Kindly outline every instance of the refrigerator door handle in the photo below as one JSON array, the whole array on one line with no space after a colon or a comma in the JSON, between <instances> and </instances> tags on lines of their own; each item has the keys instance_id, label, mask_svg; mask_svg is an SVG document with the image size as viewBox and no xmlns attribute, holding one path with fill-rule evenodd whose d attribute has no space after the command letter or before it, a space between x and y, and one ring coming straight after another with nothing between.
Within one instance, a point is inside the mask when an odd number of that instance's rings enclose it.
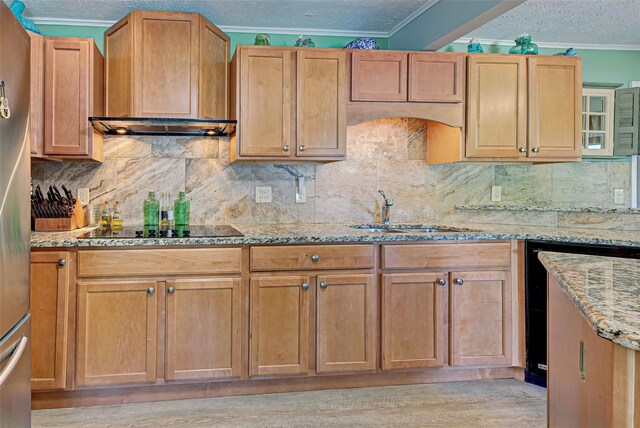
<instances>
[{"instance_id":1,"label":"refrigerator door handle","mask_svg":"<svg viewBox=\"0 0 640 428\"><path fill-rule=\"evenodd\" d=\"M9 378L14 369L20 360L23 354L27 347L28 339L26 336L22 336L14 350L7 364L4 369L0 373L0 390Z\"/></svg>"}]
</instances>

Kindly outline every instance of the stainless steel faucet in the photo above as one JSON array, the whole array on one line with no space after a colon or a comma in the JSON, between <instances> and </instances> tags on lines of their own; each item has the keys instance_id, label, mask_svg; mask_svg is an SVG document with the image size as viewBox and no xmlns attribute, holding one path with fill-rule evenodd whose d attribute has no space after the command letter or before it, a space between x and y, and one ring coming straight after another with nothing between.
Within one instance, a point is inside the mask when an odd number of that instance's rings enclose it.
<instances>
[{"instance_id":1,"label":"stainless steel faucet","mask_svg":"<svg viewBox=\"0 0 640 428\"><path fill-rule=\"evenodd\" d=\"M390 224L389 213L390 207L393 206L394 202L392 198L388 198L383 190L378 190L378 191L382 196L384 199L384 205L382 206L381 213L381 221L383 225L387 226Z\"/></svg>"}]
</instances>

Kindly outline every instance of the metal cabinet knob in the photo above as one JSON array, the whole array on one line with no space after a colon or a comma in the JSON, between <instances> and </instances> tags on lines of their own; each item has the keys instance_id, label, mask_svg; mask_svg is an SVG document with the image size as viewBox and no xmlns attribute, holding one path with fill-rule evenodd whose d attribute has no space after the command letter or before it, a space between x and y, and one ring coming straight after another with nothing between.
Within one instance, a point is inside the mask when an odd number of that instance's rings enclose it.
<instances>
[{"instance_id":1,"label":"metal cabinet knob","mask_svg":"<svg viewBox=\"0 0 640 428\"><path fill-rule=\"evenodd\" d=\"M313 255L311 256L311 260L313 263L317 263L318 262L320 257L318 256L320 255Z\"/></svg>"},{"instance_id":2,"label":"metal cabinet knob","mask_svg":"<svg viewBox=\"0 0 640 428\"><path fill-rule=\"evenodd\" d=\"M284 145L283 148L282 148L284 152L288 152L290 150L290 146L288 145Z\"/></svg>"},{"instance_id":3,"label":"metal cabinet knob","mask_svg":"<svg viewBox=\"0 0 640 428\"><path fill-rule=\"evenodd\" d=\"M309 288L309 284L305 282L301 285L301 287L303 290L307 290Z\"/></svg>"},{"instance_id":4,"label":"metal cabinet knob","mask_svg":"<svg viewBox=\"0 0 640 428\"><path fill-rule=\"evenodd\" d=\"M171 295L174 294L175 290L175 288L171 286L167 288L167 293Z\"/></svg>"},{"instance_id":5,"label":"metal cabinet knob","mask_svg":"<svg viewBox=\"0 0 640 428\"><path fill-rule=\"evenodd\" d=\"M300 145L299 147L299 151L305 151L305 145Z\"/></svg>"},{"instance_id":6,"label":"metal cabinet knob","mask_svg":"<svg viewBox=\"0 0 640 428\"><path fill-rule=\"evenodd\" d=\"M155 293L155 289L154 287L150 287L147 289L147 293L150 295L153 295Z\"/></svg>"},{"instance_id":7,"label":"metal cabinet knob","mask_svg":"<svg viewBox=\"0 0 640 428\"><path fill-rule=\"evenodd\" d=\"M540 151L540 147L535 147L531 149L533 153L539 153Z\"/></svg>"},{"instance_id":8,"label":"metal cabinet knob","mask_svg":"<svg viewBox=\"0 0 640 428\"><path fill-rule=\"evenodd\" d=\"M517 150L521 153L525 153L527 152L527 148L525 147L521 147Z\"/></svg>"},{"instance_id":9,"label":"metal cabinet knob","mask_svg":"<svg viewBox=\"0 0 640 428\"><path fill-rule=\"evenodd\" d=\"M438 281L438 285L442 286L446 285L446 280L444 279L439 279Z\"/></svg>"},{"instance_id":10,"label":"metal cabinet knob","mask_svg":"<svg viewBox=\"0 0 640 428\"><path fill-rule=\"evenodd\" d=\"M322 289L326 289L328 286L329 285L325 282L320 282L320 288Z\"/></svg>"},{"instance_id":11,"label":"metal cabinet knob","mask_svg":"<svg viewBox=\"0 0 640 428\"><path fill-rule=\"evenodd\" d=\"M464 282L462 278L458 278L457 280L456 278L456 284L459 285L463 285L464 283Z\"/></svg>"},{"instance_id":12,"label":"metal cabinet knob","mask_svg":"<svg viewBox=\"0 0 640 428\"><path fill-rule=\"evenodd\" d=\"M66 264L66 259L64 258L60 258L58 261L58 265L61 266L65 266Z\"/></svg>"}]
</instances>

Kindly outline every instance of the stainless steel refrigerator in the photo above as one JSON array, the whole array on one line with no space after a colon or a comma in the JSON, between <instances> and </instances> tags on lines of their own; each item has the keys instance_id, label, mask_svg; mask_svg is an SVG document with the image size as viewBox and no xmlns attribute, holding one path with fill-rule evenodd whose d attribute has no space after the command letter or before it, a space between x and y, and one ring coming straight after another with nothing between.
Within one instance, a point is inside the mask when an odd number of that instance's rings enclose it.
<instances>
[{"instance_id":1,"label":"stainless steel refrigerator","mask_svg":"<svg viewBox=\"0 0 640 428\"><path fill-rule=\"evenodd\" d=\"M0 1L0 300L0 428L29 427L31 422L30 373L30 316L29 312L30 246L30 150L28 128L30 89L30 39L4 2Z\"/></svg>"}]
</instances>

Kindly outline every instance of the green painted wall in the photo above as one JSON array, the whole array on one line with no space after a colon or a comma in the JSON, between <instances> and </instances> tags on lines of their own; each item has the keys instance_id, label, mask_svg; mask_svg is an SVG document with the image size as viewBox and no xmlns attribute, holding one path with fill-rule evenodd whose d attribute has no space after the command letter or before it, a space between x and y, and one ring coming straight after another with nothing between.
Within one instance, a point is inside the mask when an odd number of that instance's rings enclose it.
<instances>
[{"instance_id":1,"label":"green painted wall","mask_svg":"<svg viewBox=\"0 0 640 428\"><path fill-rule=\"evenodd\" d=\"M631 80L640 80L640 51L621 51L599 50L590 50L578 49L578 55L582 57L583 63L583 82L589 82L612 83L621 83L626 87ZM485 53L508 53L509 46L493 45L483 45ZM450 52L466 52L467 48L465 44L457 43L453 43L441 49L441 51ZM539 54L548 55L560 52L563 49L539 48Z\"/></svg>"},{"instance_id":2,"label":"green painted wall","mask_svg":"<svg viewBox=\"0 0 640 428\"><path fill-rule=\"evenodd\" d=\"M104 33L107 27L74 26L56 25L38 25L45 36L87 37L91 37L95 39L97 44L101 51L103 51ZM356 37L330 36L317 36L305 34L305 36L311 37L315 43L316 47L331 48L342 48ZM255 34L230 32L228 34L231 39L231 54L233 55L236 45L254 45ZM293 46L299 35L289 35L275 34L270 36L272 46ZM378 38L377 41L381 49L387 49L388 45L388 39L384 38Z\"/></svg>"}]
</instances>

